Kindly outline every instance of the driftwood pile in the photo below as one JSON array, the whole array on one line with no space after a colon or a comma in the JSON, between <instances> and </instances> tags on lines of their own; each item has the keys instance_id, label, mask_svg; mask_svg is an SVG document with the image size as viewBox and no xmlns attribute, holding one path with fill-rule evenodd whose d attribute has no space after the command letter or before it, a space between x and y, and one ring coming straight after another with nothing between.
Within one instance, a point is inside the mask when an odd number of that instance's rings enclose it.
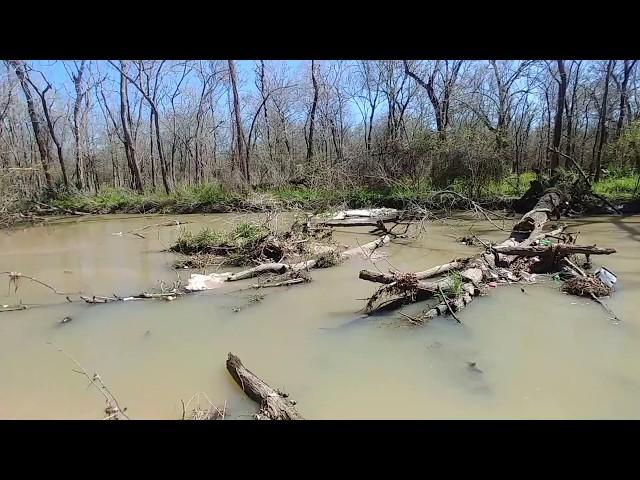
<instances>
[{"instance_id":1,"label":"driftwood pile","mask_svg":"<svg viewBox=\"0 0 640 480\"><path fill-rule=\"evenodd\" d=\"M527 212L514 226L508 239L497 245L490 245L480 254L411 274L403 273L382 274L367 270L360 271L360 279L383 284L372 296L366 306L367 311L398 306L411 302L436 297L441 301L423 313L421 317L412 318L416 324L450 312L458 321L456 313L468 305L477 295L488 291L487 285L499 282L530 282L534 274L560 272L571 277L580 276L589 296L596 297L604 292L599 286L601 281L576 269L569 257L576 254L593 255L606 255L615 253L614 249L595 246L576 245L574 236L564 233L565 227L559 227L548 233L543 233L543 228L566 200L559 191L551 190L544 193L532 210ZM426 280L437 276L441 277L432 281ZM585 282L593 287L587 287Z\"/></svg>"}]
</instances>

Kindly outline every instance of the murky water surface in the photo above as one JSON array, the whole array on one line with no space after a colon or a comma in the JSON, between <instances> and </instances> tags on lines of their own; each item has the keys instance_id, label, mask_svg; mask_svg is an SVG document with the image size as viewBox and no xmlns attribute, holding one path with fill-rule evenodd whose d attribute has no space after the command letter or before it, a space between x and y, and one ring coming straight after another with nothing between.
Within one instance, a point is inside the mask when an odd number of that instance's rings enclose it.
<instances>
[{"instance_id":1,"label":"murky water surface","mask_svg":"<svg viewBox=\"0 0 640 480\"><path fill-rule=\"evenodd\" d=\"M90 372L97 372L134 419L176 419L182 416L181 401L203 391L219 406L226 402L228 418L249 418L256 409L224 369L228 351L237 354L248 367L273 386L288 392L307 419L469 419L640 418L640 249L640 217L568 219L571 231L580 231L578 243L615 247L618 254L594 259L594 266L604 264L618 275L620 286L608 303L624 322L611 323L604 309L590 301L561 294L551 279L526 287L526 294L517 286L501 286L459 313L463 326L442 317L423 327L410 327L397 313L367 318L358 313L377 285L357 279L360 269L374 267L363 259L356 259L335 268L312 271L313 283L259 292L241 289L253 281L233 283L219 290L191 295L173 302L151 300L102 305L69 302L44 287L23 279L16 290L4 274L0 280L0 304L39 304L23 311L0 313L0 418L101 419L105 402L82 375L72 372L78 366L47 342L60 346ZM175 256L163 251L179 234L175 227L150 228L140 232L144 237L112 235L178 217L109 216L97 219L63 220L48 225L0 232L0 271L18 271L50 284L60 291L94 295L135 294L178 278L170 266ZM388 259L376 261L378 268L418 271L479 250L455 242L455 237L467 234L471 226L479 237L500 241L506 235L482 220L458 219L429 224L423 239L408 245L394 244L386 248ZM184 215L179 220L193 222L183 227L198 231L203 226L230 228L239 215ZM352 246L372 240L365 227L340 230L335 236L341 243ZM408 314L419 312L425 303L403 309ZM475 362L482 373L470 369L467 362ZM68 315L73 321L59 324Z\"/></svg>"}]
</instances>

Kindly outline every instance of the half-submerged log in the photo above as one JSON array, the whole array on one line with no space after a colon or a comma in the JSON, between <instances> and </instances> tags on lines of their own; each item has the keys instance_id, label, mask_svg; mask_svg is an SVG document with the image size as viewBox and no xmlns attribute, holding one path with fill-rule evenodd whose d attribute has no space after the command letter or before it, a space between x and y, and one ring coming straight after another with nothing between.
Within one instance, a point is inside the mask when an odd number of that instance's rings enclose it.
<instances>
[{"instance_id":1,"label":"half-submerged log","mask_svg":"<svg viewBox=\"0 0 640 480\"><path fill-rule=\"evenodd\" d=\"M461 261L454 261L447 264L440 265L424 271L414 273L416 280L421 280L436 276L450 271L457 270L463 267L465 263ZM384 283L388 284L396 281L398 277L393 274L385 274L368 270L362 270L359 275L359 278L362 279L379 283Z\"/></svg>"},{"instance_id":2,"label":"half-submerged log","mask_svg":"<svg viewBox=\"0 0 640 480\"><path fill-rule=\"evenodd\" d=\"M121 297L114 294L112 297L100 296L95 295L91 297L80 295L81 299L90 304L100 304L116 302L124 302L136 300L153 299L162 299L170 301L173 300L179 296L183 295L183 292L175 290L174 291L162 293L149 293L145 292L135 295Z\"/></svg>"},{"instance_id":3,"label":"half-submerged log","mask_svg":"<svg viewBox=\"0 0 640 480\"><path fill-rule=\"evenodd\" d=\"M385 222L395 221L399 219L400 213L397 209L380 208L378 209L348 210L338 212L330 218L318 218L314 219L315 223L324 226L378 226L380 221Z\"/></svg>"},{"instance_id":4,"label":"half-submerged log","mask_svg":"<svg viewBox=\"0 0 640 480\"><path fill-rule=\"evenodd\" d=\"M387 216L373 217L349 217L342 219L337 219L335 220L331 219L320 222L319 225L334 227L346 227L369 226L377 227L380 222L389 222L398 220L398 215L385 215Z\"/></svg>"},{"instance_id":5,"label":"half-submerged log","mask_svg":"<svg viewBox=\"0 0 640 480\"><path fill-rule=\"evenodd\" d=\"M295 403L288 398L288 395L271 387L244 366L241 361L236 355L229 353L226 363L227 369L236 382L250 398L260 405L260 410L256 417L258 419L281 420L302 420L304 419L295 407Z\"/></svg>"},{"instance_id":6,"label":"half-submerged log","mask_svg":"<svg viewBox=\"0 0 640 480\"><path fill-rule=\"evenodd\" d=\"M575 254L596 255L607 255L616 253L616 250L612 248L603 248L595 246L588 246L568 244L555 244L557 245L545 246L495 246L492 250L498 253L523 257L536 256L541 256L553 254L557 256L566 256Z\"/></svg>"}]
</instances>

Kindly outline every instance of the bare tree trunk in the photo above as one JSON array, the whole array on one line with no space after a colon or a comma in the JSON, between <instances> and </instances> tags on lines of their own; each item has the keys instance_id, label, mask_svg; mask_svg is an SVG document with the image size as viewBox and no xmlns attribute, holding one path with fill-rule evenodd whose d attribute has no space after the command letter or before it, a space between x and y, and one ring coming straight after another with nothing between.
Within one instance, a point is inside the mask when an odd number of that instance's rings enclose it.
<instances>
[{"instance_id":1,"label":"bare tree trunk","mask_svg":"<svg viewBox=\"0 0 640 480\"><path fill-rule=\"evenodd\" d=\"M557 62L560 78L558 82L558 91L554 126L553 141L553 146L554 150L552 151L550 167L552 171L558 167L559 163L559 157L557 152L560 146L562 134L562 127L563 115L567 85L567 78L564 66L564 60L558 60Z\"/></svg>"},{"instance_id":2,"label":"bare tree trunk","mask_svg":"<svg viewBox=\"0 0 640 480\"><path fill-rule=\"evenodd\" d=\"M261 96L263 100L264 106L264 115L265 125L267 140L267 145L269 158L272 163L273 159L271 141L271 135L269 121L268 111L268 107L266 101L265 73L264 59L259 62L261 66L260 71L260 86Z\"/></svg>"},{"instance_id":3,"label":"bare tree trunk","mask_svg":"<svg viewBox=\"0 0 640 480\"><path fill-rule=\"evenodd\" d=\"M149 125L149 132L150 152L151 174L152 188L155 192L156 187L155 176L155 168L154 151L153 128L153 124L154 110L152 109L150 110Z\"/></svg>"},{"instance_id":4,"label":"bare tree trunk","mask_svg":"<svg viewBox=\"0 0 640 480\"><path fill-rule=\"evenodd\" d=\"M620 94L620 98L619 115L616 127L616 131L615 135L618 139L622 130L623 125L628 102L627 95L628 97L627 87L631 71L635 65L636 60L630 61L624 59L623 79L621 83Z\"/></svg>"},{"instance_id":5,"label":"bare tree trunk","mask_svg":"<svg viewBox=\"0 0 640 480\"><path fill-rule=\"evenodd\" d=\"M40 127L40 119L35 109L32 96L27 81L27 75L24 62L20 60L9 60L8 62L13 68L20 82L27 104L28 111L30 118L35 138L40 156L41 163L45 178L46 185L48 190L53 191L54 187L53 179L49 170L49 158L43 133Z\"/></svg>"},{"instance_id":6,"label":"bare tree trunk","mask_svg":"<svg viewBox=\"0 0 640 480\"><path fill-rule=\"evenodd\" d=\"M318 92L319 94L318 86L315 74L315 62L313 59L311 62L311 75L314 92L314 95L311 109L309 119L309 136L308 140L306 160L310 162L313 155L313 141L315 118L316 111L318 99Z\"/></svg>"},{"instance_id":7,"label":"bare tree trunk","mask_svg":"<svg viewBox=\"0 0 640 480\"><path fill-rule=\"evenodd\" d=\"M154 116L154 120L156 135L157 150L159 155L159 160L161 168L161 172L163 183L166 192L168 195L171 191L168 181L166 165L164 157L158 118L159 114L154 105L153 108Z\"/></svg>"},{"instance_id":8,"label":"bare tree trunk","mask_svg":"<svg viewBox=\"0 0 640 480\"><path fill-rule=\"evenodd\" d=\"M79 190L84 190L84 180L85 174L84 169L84 165L81 148L82 141L81 143L79 124L80 110L84 93L82 89L82 80L85 64L85 60L82 60L76 74L72 74L72 78L76 94L73 113L73 132L75 144L76 170L76 184Z\"/></svg>"},{"instance_id":9,"label":"bare tree trunk","mask_svg":"<svg viewBox=\"0 0 640 480\"><path fill-rule=\"evenodd\" d=\"M439 60L434 67L426 82L410 70L407 60L403 60L405 70L405 74L413 78L422 87L427 91L428 97L434 110L437 130L442 141L446 138L446 131L449 124L449 111L452 91L463 63L463 61L455 60L450 71L448 65L448 61L445 61L445 71L443 75L444 83L440 97L436 94L434 86L437 75L442 73L442 67Z\"/></svg>"},{"instance_id":10,"label":"bare tree trunk","mask_svg":"<svg viewBox=\"0 0 640 480\"><path fill-rule=\"evenodd\" d=\"M575 77L572 90L571 105L567 112L567 141L565 151L567 155L574 156L575 144L575 134L574 130L577 130L577 123L575 116L577 97L577 90L580 78L580 68L583 61L578 61L576 68ZM565 109L566 107L566 101L565 103Z\"/></svg>"},{"instance_id":11,"label":"bare tree trunk","mask_svg":"<svg viewBox=\"0 0 640 480\"><path fill-rule=\"evenodd\" d=\"M228 60L228 65L233 97L233 108L236 131L236 141L235 154L239 166L247 184L250 184L250 175L249 166L246 158L244 146L246 142L241 121L240 106L237 85L237 77L234 60Z\"/></svg>"},{"instance_id":12,"label":"bare tree trunk","mask_svg":"<svg viewBox=\"0 0 640 480\"><path fill-rule=\"evenodd\" d=\"M127 81L126 74L127 64L125 60L120 60L120 113L123 130L126 156L131 173L134 187L139 193L143 193L143 185L138 164L136 159L135 148L133 144L130 132L130 119L127 114L128 110L128 102Z\"/></svg>"},{"instance_id":13,"label":"bare tree trunk","mask_svg":"<svg viewBox=\"0 0 640 480\"><path fill-rule=\"evenodd\" d=\"M601 111L600 126L600 140L598 146L597 154L594 167L595 173L595 182L599 181L601 172L602 151L607 139L606 121L607 109L607 105L609 85L609 80L613 66L615 60L608 60L607 69L605 79L604 93L603 94Z\"/></svg>"},{"instance_id":14,"label":"bare tree trunk","mask_svg":"<svg viewBox=\"0 0 640 480\"><path fill-rule=\"evenodd\" d=\"M32 86L40 98L43 110L50 136L56 146L57 154L62 173L64 186L68 189L69 185L63 155L62 145L55 132L54 126L50 116L49 110L46 99L46 93L51 89L51 85L47 81L47 86L41 93L33 82L27 76L27 80Z\"/></svg>"}]
</instances>

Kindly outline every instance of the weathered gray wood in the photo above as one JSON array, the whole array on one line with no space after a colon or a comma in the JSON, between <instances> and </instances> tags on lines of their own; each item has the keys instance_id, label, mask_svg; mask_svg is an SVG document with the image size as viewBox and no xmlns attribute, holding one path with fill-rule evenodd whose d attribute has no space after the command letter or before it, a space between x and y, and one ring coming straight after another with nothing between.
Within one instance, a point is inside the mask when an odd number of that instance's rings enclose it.
<instances>
[{"instance_id":1,"label":"weathered gray wood","mask_svg":"<svg viewBox=\"0 0 640 480\"><path fill-rule=\"evenodd\" d=\"M274 273L281 274L289 269L289 265L281 263L265 263L244 271L238 272L229 276L226 281L236 281L245 279L250 278L261 275L265 273Z\"/></svg>"},{"instance_id":2,"label":"weathered gray wood","mask_svg":"<svg viewBox=\"0 0 640 480\"><path fill-rule=\"evenodd\" d=\"M433 277L438 275L444 273L462 268L464 264L463 262L455 261L449 263L437 266L424 271L414 273L417 280L421 280ZM398 280L395 274L385 274L368 270L362 270L359 275L359 278L362 279L379 283L384 283L388 284Z\"/></svg>"},{"instance_id":3,"label":"weathered gray wood","mask_svg":"<svg viewBox=\"0 0 640 480\"><path fill-rule=\"evenodd\" d=\"M250 398L260 405L260 410L256 417L259 419L282 420L302 420L304 419L294 406L296 403L288 399L288 395L271 387L244 366L239 358L233 354L229 352L226 364L227 369L236 382Z\"/></svg>"},{"instance_id":4,"label":"weathered gray wood","mask_svg":"<svg viewBox=\"0 0 640 480\"><path fill-rule=\"evenodd\" d=\"M518 256L522 257L539 256L554 254L558 256L566 256L576 254L601 255L607 255L616 253L616 250L612 248L605 248L594 246L588 246L569 244L558 244L549 246L497 246L492 249L498 253Z\"/></svg>"},{"instance_id":5,"label":"weathered gray wood","mask_svg":"<svg viewBox=\"0 0 640 480\"><path fill-rule=\"evenodd\" d=\"M396 214L392 215L388 215L375 217L349 217L342 219L330 219L318 222L319 225L328 226L339 227L374 226L378 226L379 222L388 222L397 221L400 217Z\"/></svg>"}]
</instances>

